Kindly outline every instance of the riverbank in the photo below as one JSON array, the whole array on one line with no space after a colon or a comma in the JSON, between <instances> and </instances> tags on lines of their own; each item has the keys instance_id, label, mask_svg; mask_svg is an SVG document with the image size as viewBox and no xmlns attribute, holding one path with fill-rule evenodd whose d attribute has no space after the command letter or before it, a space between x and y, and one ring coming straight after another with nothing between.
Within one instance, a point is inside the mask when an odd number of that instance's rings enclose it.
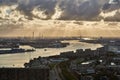
<instances>
[{"instance_id":1,"label":"riverbank","mask_svg":"<svg viewBox=\"0 0 120 80\"><path fill-rule=\"evenodd\" d=\"M47 48L43 49L45 48L41 49L36 49L36 51L32 52L27 52L24 54L19 54L21 53L15 54L14 54L10 55L12 54L0 55L0 67L25 67L22 65L26 62L29 62L30 59L37 58L39 56L43 57L55 55L59 55L61 51L62 52L65 52L70 50L75 51L75 50L80 48L81 49L92 48L90 49L95 50L97 48L103 46L99 44L90 44L82 42L77 41L79 40L75 41L73 40L71 41L66 41L70 43L70 45L66 47L62 48L57 49L59 48ZM47 51L44 50L47 49Z\"/></svg>"}]
</instances>

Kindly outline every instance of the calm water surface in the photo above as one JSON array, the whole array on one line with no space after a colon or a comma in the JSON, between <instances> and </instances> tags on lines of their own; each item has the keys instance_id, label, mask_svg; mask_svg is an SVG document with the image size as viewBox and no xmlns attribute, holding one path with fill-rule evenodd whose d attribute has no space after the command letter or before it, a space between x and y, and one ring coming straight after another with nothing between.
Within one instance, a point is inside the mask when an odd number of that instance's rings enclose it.
<instances>
[{"instance_id":1,"label":"calm water surface","mask_svg":"<svg viewBox=\"0 0 120 80\"><path fill-rule=\"evenodd\" d=\"M23 65L25 62L29 62L30 59L36 58L40 56L43 56L41 57L45 56L56 55L60 54L60 52L69 51L75 51L77 49L85 49L90 48L94 50L95 49L99 47L102 47L102 45L98 44L91 44L75 41L66 41L71 43L70 44L70 45L64 48L47 48L47 51L46 51L43 49L36 49L36 51L34 52L18 53L16 54L4 54L0 55L0 67L23 67ZM24 46L24 48L28 48L28 46Z\"/></svg>"}]
</instances>

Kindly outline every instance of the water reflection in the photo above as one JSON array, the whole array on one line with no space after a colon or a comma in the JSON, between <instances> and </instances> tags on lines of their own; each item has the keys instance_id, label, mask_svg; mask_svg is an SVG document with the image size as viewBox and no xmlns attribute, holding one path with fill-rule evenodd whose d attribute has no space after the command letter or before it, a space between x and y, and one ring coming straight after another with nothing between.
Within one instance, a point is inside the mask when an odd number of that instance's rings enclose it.
<instances>
[{"instance_id":1,"label":"water reflection","mask_svg":"<svg viewBox=\"0 0 120 80\"><path fill-rule=\"evenodd\" d=\"M46 48L46 50L44 49L36 49L36 51L34 52L18 53L19 54L4 54L0 55L0 67L23 67L23 65L24 63L29 61L31 59L36 58L40 56L43 56L41 57L45 56L56 55L60 54L60 52L69 51L75 51L77 49L83 49L90 48L94 50L95 49L102 46L103 45L97 44L91 44L75 41L67 41L70 42L70 45L64 48ZM27 49L29 46L26 47ZM25 45L24 47L25 49Z\"/></svg>"}]
</instances>

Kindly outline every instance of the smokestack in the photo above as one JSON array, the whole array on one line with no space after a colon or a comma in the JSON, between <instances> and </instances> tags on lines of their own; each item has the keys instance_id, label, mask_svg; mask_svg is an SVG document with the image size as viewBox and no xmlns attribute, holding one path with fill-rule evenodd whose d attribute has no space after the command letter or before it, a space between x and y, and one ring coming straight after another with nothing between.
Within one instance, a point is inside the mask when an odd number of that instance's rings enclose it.
<instances>
[{"instance_id":1,"label":"smokestack","mask_svg":"<svg viewBox=\"0 0 120 80\"><path fill-rule=\"evenodd\" d=\"M32 34L32 39L34 39L34 31Z\"/></svg>"}]
</instances>

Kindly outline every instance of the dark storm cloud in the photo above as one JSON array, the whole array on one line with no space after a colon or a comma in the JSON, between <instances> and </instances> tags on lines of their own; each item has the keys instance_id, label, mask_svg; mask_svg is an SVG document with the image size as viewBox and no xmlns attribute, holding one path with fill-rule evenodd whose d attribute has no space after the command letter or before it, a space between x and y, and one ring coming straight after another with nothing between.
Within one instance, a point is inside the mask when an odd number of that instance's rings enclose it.
<instances>
[{"instance_id":1,"label":"dark storm cloud","mask_svg":"<svg viewBox=\"0 0 120 80\"><path fill-rule=\"evenodd\" d=\"M36 17L38 16L31 14L33 13L31 13L33 9L37 6L39 6L40 10L43 10L45 15L47 15L47 19L51 19L51 18L55 13L56 12L55 9L57 5L60 9L61 9L62 13L60 17L57 19L65 19L63 20L68 19L66 20L71 19L86 20L92 20L96 19L95 20L99 18L99 14L100 14L102 9L104 10L109 9L111 4L114 3L112 4L116 3L111 1L113 0L0 0L0 1L8 4L9 3L14 2L12 3L17 3L19 5L17 9L19 10L26 15L30 17L28 18L31 19L34 17L38 18ZM120 0L115 0L118 1Z\"/></svg>"},{"instance_id":2,"label":"dark storm cloud","mask_svg":"<svg viewBox=\"0 0 120 80\"><path fill-rule=\"evenodd\" d=\"M62 15L64 16L63 19L64 17L71 18L76 18L80 19L78 18L85 19L90 19L94 17L99 14L100 10L100 6L97 0L73 0L75 1L71 0L66 0L68 1L63 1L64 4L61 3L60 5L61 9L63 7L64 14Z\"/></svg>"},{"instance_id":3,"label":"dark storm cloud","mask_svg":"<svg viewBox=\"0 0 120 80\"><path fill-rule=\"evenodd\" d=\"M34 9L35 6L40 6L41 9L46 11L46 15L48 15L53 16L51 15L55 14L55 8L57 4L62 11L63 12L60 18L58 19L91 19L97 16L100 12L100 10L101 4L99 4L99 0L73 0L75 1L71 0L25 0L27 1L23 0L19 0L18 2L19 4L19 8L25 12L26 14L26 11L28 16L29 15L31 16L31 14L29 14L28 13L29 12L33 9Z\"/></svg>"}]
</instances>

